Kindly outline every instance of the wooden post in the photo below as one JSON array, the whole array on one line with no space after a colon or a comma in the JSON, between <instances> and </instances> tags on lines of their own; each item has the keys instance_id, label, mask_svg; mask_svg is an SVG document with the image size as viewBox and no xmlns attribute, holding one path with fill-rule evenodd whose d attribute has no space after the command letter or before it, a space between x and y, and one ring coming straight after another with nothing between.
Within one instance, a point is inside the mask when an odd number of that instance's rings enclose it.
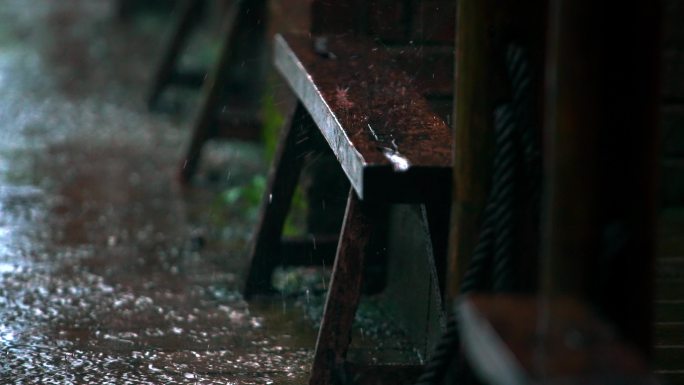
<instances>
[{"instance_id":1,"label":"wooden post","mask_svg":"<svg viewBox=\"0 0 684 385\"><path fill-rule=\"evenodd\" d=\"M448 274L447 299L458 296L458 289L470 255L475 248L479 218L485 203L488 181L487 177L491 150L491 121L485 118L492 112L487 106L488 94L487 80L489 72L486 67L487 59L487 35L488 21L486 11L487 1L463 0L458 3L456 41L456 73L454 125L454 138L455 144L453 173L454 177L454 202L452 206L451 245L450 257L447 264ZM475 92L479 87L481 92Z\"/></svg>"},{"instance_id":2,"label":"wooden post","mask_svg":"<svg viewBox=\"0 0 684 385\"><path fill-rule=\"evenodd\" d=\"M458 295L460 282L478 240L482 212L487 198L491 177L491 163L493 148L493 116L495 104L505 98L510 98L509 81L506 72L504 55L507 44L513 42L523 45L528 51L532 68L536 75L541 72L543 67L546 6L546 0L530 0L523 2L513 2L501 0L459 0L457 8L454 123L454 182L449 259L447 265L447 300L452 300Z\"/></svg>"},{"instance_id":3,"label":"wooden post","mask_svg":"<svg viewBox=\"0 0 684 385\"><path fill-rule=\"evenodd\" d=\"M656 150L657 135L660 1L597 2L589 0L553 0L551 4L546 85L546 193L543 252L545 259L541 285L549 296L570 295L588 301L614 325L625 339L639 348L646 358L651 357L653 288Z\"/></svg>"}]
</instances>

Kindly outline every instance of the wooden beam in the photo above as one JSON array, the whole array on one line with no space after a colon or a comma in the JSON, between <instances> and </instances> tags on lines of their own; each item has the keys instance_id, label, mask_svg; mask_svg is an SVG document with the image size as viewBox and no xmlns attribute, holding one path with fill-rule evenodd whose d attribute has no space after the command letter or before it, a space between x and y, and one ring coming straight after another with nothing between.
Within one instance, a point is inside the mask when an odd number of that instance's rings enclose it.
<instances>
[{"instance_id":1,"label":"wooden beam","mask_svg":"<svg viewBox=\"0 0 684 385\"><path fill-rule=\"evenodd\" d=\"M523 45L528 53L531 68L535 76L543 72L546 0L532 0L524 2L513 2L501 0L462 0L458 2L457 16L455 72L453 197L449 259L447 269L447 300L458 297L461 278L467 267L478 239L482 212L488 195L491 176L491 162L493 150L493 116L496 103L510 98L509 81L506 71L504 55L508 44L515 43ZM541 80L533 87L541 92ZM536 261L535 254L528 257ZM541 126L541 115L538 119Z\"/></svg>"},{"instance_id":2,"label":"wooden beam","mask_svg":"<svg viewBox=\"0 0 684 385\"><path fill-rule=\"evenodd\" d=\"M660 41L660 2L628 0L617 3L585 0L553 0L551 4L546 103L546 202L543 287L547 294L575 296L592 304L608 319L627 340L640 348L645 357L650 357L652 328L656 158Z\"/></svg>"}]
</instances>

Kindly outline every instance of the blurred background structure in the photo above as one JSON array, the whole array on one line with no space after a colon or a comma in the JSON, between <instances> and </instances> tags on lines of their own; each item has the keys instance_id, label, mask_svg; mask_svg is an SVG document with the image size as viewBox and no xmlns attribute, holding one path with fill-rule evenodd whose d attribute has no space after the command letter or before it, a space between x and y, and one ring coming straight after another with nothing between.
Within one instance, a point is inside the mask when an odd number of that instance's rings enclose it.
<instances>
[{"instance_id":1,"label":"blurred background structure","mask_svg":"<svg viewBox=\"0 0 684 385\"><path fill-rule=\"evenodd\" d=\"M679 24L684 8L680 1L624 2L611 7L583 0L536 0L513 5L501 0L31 0L0 0L0 351L0 382L21 384L309 384L616 383L684 383L684 31Z\"/></svg>"}]
</instances>

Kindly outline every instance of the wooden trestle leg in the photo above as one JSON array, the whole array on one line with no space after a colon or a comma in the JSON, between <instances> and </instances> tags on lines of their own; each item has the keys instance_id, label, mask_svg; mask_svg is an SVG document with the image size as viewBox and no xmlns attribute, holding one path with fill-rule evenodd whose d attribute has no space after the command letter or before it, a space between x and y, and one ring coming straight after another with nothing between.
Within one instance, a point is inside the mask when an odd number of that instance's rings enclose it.
<instances>
[{"instance_id":1,"label":"wooden trestle leg","mask_svg":"<svg viewBox=\"0 0 684 385\"><path fill-rule=\"evenodd\" d=\"M234 41L237 18L243 1L236 1L230 5L224 22L223 43L219 59L209 74L203 88L203 98L200 104L200 109L193 128L191 142L185 158L182 163L179 175L181 183L189 182L196 170L203 145L213 136L212 130L216 130L218 118L218 111L224 84L228 75L228 64L232 58L232 50L235 45Z\"/></svg>"},{"instance_id":2,"label":"wooden trestle leg","mask_svg":"<svg viewBox=\"0 0 684 385\"><path fill-rule=\"evenodd\" d=\"M298 104L291 119L291 123L283 127L277 152L271 167L266 190L262 204L260 216L251 252L251 261L244 291L245 298L272 291L271 280L272 272L279 262L279 252L283 227L304 162L305 154L310 150L312 129L316 127L303 105Z\"/></svg>"},{"instance_id":3,"label":"wooden trestle leg","mask_svg":"<svg viewBox=\"0 0 684 385\"><path fill-rule=\"evenodd\" d=\"M352 327L362 290L363 275L366 256L366 250L377 222L379 210L371 204L361 202L352 187L350 191L343 224L321 324L317 340L315 353L311 372L310 385L327 385L343 382L345 374L344 362L350 341Z\"/></svg>"}]
</instances>

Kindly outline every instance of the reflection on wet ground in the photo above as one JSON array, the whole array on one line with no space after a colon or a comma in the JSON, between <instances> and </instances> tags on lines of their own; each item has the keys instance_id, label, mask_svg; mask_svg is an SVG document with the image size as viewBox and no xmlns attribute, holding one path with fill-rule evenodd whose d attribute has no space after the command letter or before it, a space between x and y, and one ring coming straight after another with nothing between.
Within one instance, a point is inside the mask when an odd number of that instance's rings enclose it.
<instances>
[{"instance_id":1,"label":"reflection on wet ground","mask_svg":"<svg viewBox=\"0 0 684 385\"><path fill-rule=\"evenodd\" d=\"M145 111L142 97L159 44L158 36L163 27L153 21L122 25L115 20L111 0L0 0L0 319L1 383L34 384L96 383L101 384L197 384L304 383L315 330L284 302L246 305L237 291L244 262L244 250L253 221L253 213L216 205L216 192L209 188L179 189L173 176L185 142L191 110L177 116L154 115ZM224 178L226 187L265 172L257 149L231 144L223 146L220 162L231 165Z\"/></svg>"}]
</instances>

